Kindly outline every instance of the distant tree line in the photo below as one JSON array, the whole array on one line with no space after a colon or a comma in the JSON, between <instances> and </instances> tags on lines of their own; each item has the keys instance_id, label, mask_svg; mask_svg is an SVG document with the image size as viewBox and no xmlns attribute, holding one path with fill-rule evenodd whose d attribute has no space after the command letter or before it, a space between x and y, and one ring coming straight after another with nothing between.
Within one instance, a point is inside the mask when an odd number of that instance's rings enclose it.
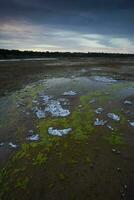
<instances>
[{"instance_id":1,"label":"distant tree line","mask_svg":"<svg viewBox=\"0 0 134 200\"><path fill-rule=\"evenodd\" d=\"M76 52L70 53L72 52L50 52L48 51L44 52L32 51L28 51L12 50L4 49L0 49L0 59L12 59L23 58L47 58L64 57L109 57L113 58L124 57L130 57L134 58L134 54L130 54L108 53L103 53L87 52L89 53Z\"/></svg>"}]
</instances>

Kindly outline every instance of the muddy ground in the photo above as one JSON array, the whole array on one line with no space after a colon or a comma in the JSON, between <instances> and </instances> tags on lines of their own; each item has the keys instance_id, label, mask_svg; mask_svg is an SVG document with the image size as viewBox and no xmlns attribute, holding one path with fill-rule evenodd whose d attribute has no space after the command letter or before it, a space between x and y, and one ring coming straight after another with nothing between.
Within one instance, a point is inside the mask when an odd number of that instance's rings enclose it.
<instances>
[{"instance_id":1,"label":"muddy ground","mask_svg":"<svg viewBox=\"0 0 134 200\"><path fill-rule=\"evenodd\" d=\"M61 58L59 59L0 61L0 170L0 199L5 200L40 200L44 199L53 200L61 199L78 200L133 200L134 198L134 88L134 59L87 58Z\"/></svg>"}]
</instances>

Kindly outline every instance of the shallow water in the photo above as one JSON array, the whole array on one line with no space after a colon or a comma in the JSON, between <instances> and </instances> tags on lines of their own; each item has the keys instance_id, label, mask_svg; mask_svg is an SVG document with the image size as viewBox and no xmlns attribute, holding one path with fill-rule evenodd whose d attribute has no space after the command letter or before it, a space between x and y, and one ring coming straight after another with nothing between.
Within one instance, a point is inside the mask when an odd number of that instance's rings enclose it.
<instances>
[{"instance_id":1,"label":"shallow water","mask_svg":"<svg viewBox=\"0 0 134 200\"><path fill-rule=\"evenodd\" d=\"M38 80L24 85L20 90L12 90L0 98L0 162L1 170L4 166L6 170L1 172L1 195L2 199L8 199L8 194L10 194L12 199L52 199L88 199L131 199L134 195L133 186L134 176L133 172L134 162L134 128L133 124L134 120L134 66L128 66L126 75L126 69L122 63L116 67L101 66L101 65L87 67L85 63L78 68L68 66L67 70L55 71L47 71L47 77L45 72ZM49 129L60 130L59 134L65 130L69 130L66 134L60 135L60 139L57 134L49 134ZM23 179L21 179L21 170L23 173ZM131 102L128 105L125 101ZM21 198L20 193L23 194Z\"/></svg>"}]
</instances>

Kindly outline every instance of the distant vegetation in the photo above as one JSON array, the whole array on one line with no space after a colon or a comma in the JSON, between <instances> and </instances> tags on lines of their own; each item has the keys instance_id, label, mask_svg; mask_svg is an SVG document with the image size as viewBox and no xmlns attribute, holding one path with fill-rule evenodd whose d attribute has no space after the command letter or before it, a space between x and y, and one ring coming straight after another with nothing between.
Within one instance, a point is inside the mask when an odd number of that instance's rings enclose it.
<instances>
[{"instance_id":1,"label":"distant vegetation","mask_svg":"<svg viewBox=\"0 0 134 200\"><path fill-rule=\"evenodd\" d=\"M6 59L25 58L45 58L62 57L110 57L114 58L119 57L130 57L134 58L134 54L124 54L108 53L94 53L90 52L86 53L76 52L70 53L72 52L51 52L47 51L45 52L29 51L12 50L2 49L0 49L0 59Z\"/></svg>"}]
</instances>

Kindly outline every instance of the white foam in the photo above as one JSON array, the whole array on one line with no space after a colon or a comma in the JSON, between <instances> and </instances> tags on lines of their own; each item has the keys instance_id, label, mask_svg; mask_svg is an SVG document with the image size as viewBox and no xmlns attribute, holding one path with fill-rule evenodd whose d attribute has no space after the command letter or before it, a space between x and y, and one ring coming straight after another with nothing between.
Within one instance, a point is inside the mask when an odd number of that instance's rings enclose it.
<instances>
[{"instance_id":1,"label":"white foam","mask_svg":"<svg viewBox=\"0 0 134 200\"><path fill-rule=\"evenodd\" d=\"M61 129L55 129L52 127L51 126L48 130L48 132L50 135L57 136L61 136L66 135L73 130L71 129L73 128Z\"/></svg>"},{"instance_id":2,"label":"white foam","mask_svg":"<svg viewBox=\"0 0 134 200\"><path fill-rule=\"evenodd\" d=\"M45 118L45 112L43 110L37 109L35 113L36 113L37 118L40 119Z\"/></svg>"},{"instance_id":3,"label":"white foam","mask_svg":"<svg viewBox=\"0 0 134 200\"><path fill-rule=\"evenodd\" d=\"M45 95L42 96L44 103L48 103L49 101L52 97Z\"/></svg>"},{"instance_id":4,"label":"white foam","mask_svg":"<svg viewBox=\"0 0 134 200\"><path fill-rule=\"evenodd\" d=\"M120 121L120 117L116 114L112 113L108 113L107 116L113 120L116 121Z\"/></svg>"},{"instance_id":5,"label":"white foam","mask_svg":"<svg viewBox=\"0 0 134 200\"><path fill-rule=\"evenodd\" d=\"M95 126L104 126L107 122L108 121L99 120L101 119L96 118L96 119L94 123Z\"/></svg>"},{"instance_id":6,"label":"white foam","mask_svg":"<svg viewBox=\"0 0 134 200\"><path fill-rule=\"evenodd\" d=\"M45 111L50 113L53 115L51 116L58 117L65 117L69 115L70 115L70 111L66 109L63 109L61 105L60 106L60 102L55 100L51 100L47 105L47 108L46 106Z\"/></svg>"},{"instance_id":7,"label":"white foam","mask_svg":"<svg viewBox=\"0 0 134 200\"><path fill-rule=\"evenodd\" d=\"M38 134L34 134L34 135L27 137L27 140L34 141L38 141L40 139Z\"/></svg>"}]
</instances>

